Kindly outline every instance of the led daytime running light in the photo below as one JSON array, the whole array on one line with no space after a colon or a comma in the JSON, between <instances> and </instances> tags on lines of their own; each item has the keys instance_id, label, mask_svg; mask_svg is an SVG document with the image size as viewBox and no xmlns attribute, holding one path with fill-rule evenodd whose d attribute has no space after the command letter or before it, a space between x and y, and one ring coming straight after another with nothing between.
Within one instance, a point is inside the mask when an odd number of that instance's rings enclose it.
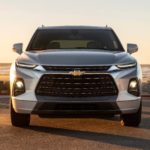
<instances>
[{"instance_id":1,"label":"led daytime running light","mask_svg":"<svg viewBox=\"0 0 150 150\"><path fill-rule=\"evenodd\" d=\"M127 64L117 65L118 68L122 69L135 67L136 65L136 63L130 63L132 64Z\"/></svg>"},{"instance_id":2,"label":"led daytime running light","mask_svg":"<svg viewBox=\"0 0 150 150\"><path fill-rule=\"evenodd\" d=\"M16 65L17 67L26 68L32 69L36 67L38 65L30 64L20 63L16 63Z\"/></svg>"}]
</instances>

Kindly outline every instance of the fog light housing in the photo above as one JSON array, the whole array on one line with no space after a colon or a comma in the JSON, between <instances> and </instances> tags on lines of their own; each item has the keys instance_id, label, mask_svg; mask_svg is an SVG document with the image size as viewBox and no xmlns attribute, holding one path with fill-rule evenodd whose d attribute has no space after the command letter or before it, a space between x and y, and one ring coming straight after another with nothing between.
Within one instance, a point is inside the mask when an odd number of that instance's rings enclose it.
<instances>
[{"instance_id":1,"label":"fog light housing","mask_svg":"<svg viewBox=\"0 0 150 150\"><path fill-rule=\"evenodd\" d=\"M20 95L24 93L25 93L25 87L24 80L19 78L20 79L16 79L14 83L13 90L13 95L16 96Z\"/></svg>"},{"instance_id":2,"label":"fog light housing","mask_svg":"<svg viewBox=\"0 0 150 150\"><path fill-rule=\"evenodd\" d=\"M139 82L137 78L134 78L129 81L128 92L133 95L136 96L140 96Z\"/></svg>"}]
</instances>

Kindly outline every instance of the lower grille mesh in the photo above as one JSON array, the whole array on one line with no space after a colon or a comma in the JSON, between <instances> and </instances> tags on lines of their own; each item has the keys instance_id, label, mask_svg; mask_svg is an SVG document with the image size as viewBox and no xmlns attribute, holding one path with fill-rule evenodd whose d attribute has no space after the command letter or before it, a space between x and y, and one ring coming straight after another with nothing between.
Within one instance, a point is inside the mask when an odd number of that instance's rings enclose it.
<instances>
[{"instance_id":1,"label":"lower grille mesh","mask_svg":"<svg viewBox=\"0 0 150 150\"><path fill-rule=\"evenodd\" d=\"M106 74L89 74L91 75L86 74L81 76L77 76L75 77L71 75L63 74L46 74L48 75L43 75L36 89L36 95L43 96L48 96L67 97L89 97L108 96L113 96L118 94L118 91L113 79L110 75Z\"/></svg>"}]
</instances>

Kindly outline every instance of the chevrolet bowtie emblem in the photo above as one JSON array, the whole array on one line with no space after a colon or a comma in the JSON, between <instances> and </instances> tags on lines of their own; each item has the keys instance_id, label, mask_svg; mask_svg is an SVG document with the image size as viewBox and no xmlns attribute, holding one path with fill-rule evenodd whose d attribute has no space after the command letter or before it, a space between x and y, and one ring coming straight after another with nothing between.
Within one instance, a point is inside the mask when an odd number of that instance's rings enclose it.
<instances>
[{"instance_id":1,"label":"chevrolet bowtie emblem","mask_svg":"<svg viewBox=\"0 0 150 150\"><path fill-rule=\"evenodd\" d=\"M80 76L85 74L85 72L83 71L77 70L73 70L75 71L70 71L72 72L68 73L74 76Z\"/></svg>"}]
</instances>

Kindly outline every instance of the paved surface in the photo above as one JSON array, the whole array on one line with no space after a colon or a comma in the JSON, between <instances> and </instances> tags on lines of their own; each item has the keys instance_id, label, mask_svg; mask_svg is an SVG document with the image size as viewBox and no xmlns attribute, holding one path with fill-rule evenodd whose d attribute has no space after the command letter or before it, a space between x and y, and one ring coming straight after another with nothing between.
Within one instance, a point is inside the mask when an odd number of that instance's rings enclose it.
<instances>
[{"instance_id":1,"label":"paved surface","mask_svg":"<svg viewBox=\"0 0 150 150\"><path fill-rule=\"evenodd\" d=\"M4 96L0 95L0 108L8 108L9 106L9 96Z\"/></svg>"},{"instance_id":2,"label":"paved surface","mask_svg":"<svg viewBox=\"0 0 150 150\"><path fill-rule=\"evenodd\" d=\"M117 116L111 119L105 118L101 119L85 118L62 118L42 119L37 116L32 116L31 126L28 128L22 128L12 127L10 121L9 115L9 111L6 105L8 105L8 97L1 97L0 99L0 103L2 103L0 110L0 149L7 150L38 150L48 150L46 149L55 150L91 150L110 149L110 150L125 149L129 150L132 149L145 149L150 150L150 98L144 98L143 102L143 111L142 122L139 128L125 127L120 127L119 117Z\"/></svg>"}]
</instances>

